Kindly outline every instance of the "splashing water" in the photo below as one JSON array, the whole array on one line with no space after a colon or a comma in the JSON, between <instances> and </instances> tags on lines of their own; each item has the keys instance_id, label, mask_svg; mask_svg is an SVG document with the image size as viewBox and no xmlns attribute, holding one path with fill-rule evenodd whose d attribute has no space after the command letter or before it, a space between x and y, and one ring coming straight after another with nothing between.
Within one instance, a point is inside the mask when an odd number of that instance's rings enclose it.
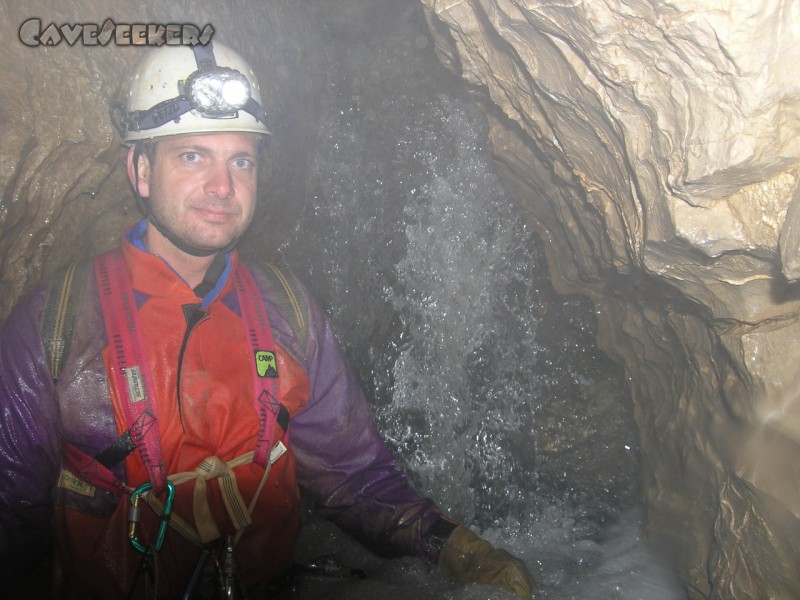
<instances>
[{"instance_id":1,"label":"splashing water","mask_svg":"<svg viewBox=\"0 0 800 600\"><path fill-rule=\"evenodd\" d=\"M387 17L381 30L371 21L359 43L345 46L334 77L337 103L329 117L324 144L316 158L316 196L282 254L330 315L344 349L373 406L380 429L414 486L457 519L523 559L540 582L543 598L681 598L671 577L646 551L639 535L641 517L638 498L638 442L622 373L594 347L594 315L588 302L578 297L558 297L550 287L539 244L518 208L508 199L492 169L485 118L454 82L437 69L421 18L404 3L383 3L397 14ZM410 560L380 563L313 519L305 532L314 539L307 544L317 553L328 539L332 548L358 564L372 566L372 576L386 583L382 597L457 598L506 598L503 592L478 587L454 588ZM339 596L328 587L318 597L375 597L373 586L361 593L349 587Z\"/></svg>"},{"instance_id":2,"label":"splashing water","mask_svg":"<svg viewBox=\"0 0 800 600\"><path fill-rule=\"evenodd\" d=\"M419 148L415 153L426 179L404 203L406 255L395 264L396 283L384 293L397 315L403 336L393 366L392 401L377 413L385 434L419 485L467 522L472 522L482 507L490 507L495 520L508 510L508 505L524 501L526 483L536 480L532 466L510 459L509 445L517 444L533 449L529 433L535 382L524 374L535 366L537 350L535 334L539 318L532 309L514 315L503 301L510 292L523 308L539 306L535 291L527 287L526 272L540 261L533 246L525 244L524 227L497 194L498 185L477 149L477 136L459 139L447 163L443 163L434 148ZM473 132L465 112L454 108L448 98L442 97L416 119L439 122L451 137L455 131ZM421 132L409 127L409 138ZM492 483L502 481L502 494Z\"/></svg>"}]
</instances>

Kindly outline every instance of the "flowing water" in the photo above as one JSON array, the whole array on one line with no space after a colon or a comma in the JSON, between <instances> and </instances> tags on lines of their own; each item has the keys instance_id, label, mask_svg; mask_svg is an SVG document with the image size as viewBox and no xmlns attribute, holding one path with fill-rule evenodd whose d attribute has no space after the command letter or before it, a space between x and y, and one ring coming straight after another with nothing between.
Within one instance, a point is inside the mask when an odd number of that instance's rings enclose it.
<instances>
[{"instance_id":1,"label":"flowing water","mask_svg":"<svg viewBox=\"0 0 800 600\"><path fill-rule=\"evenodd\" d=\"M683 597L670 575L647 551L640 535L638 442L623 373L594 346L595 316L591 304L581 297L554 294L538 239L493 172L484 117L458 82L438 64L417 4L380 1L332 16L320 31L335 56L331 107L316 160L314 193L292 238L282 247L283 256L331 316L347 356L361 380L383 434L414 486L461 522L525 560L546 598L618 598L652 600ZM457 588L412 558L383 562L310 514L298 551L302 559L326 551L369 574L365 581L309 584L307 598L505 598L504 592L478 587Z\"/></svg>"}]
</instances>

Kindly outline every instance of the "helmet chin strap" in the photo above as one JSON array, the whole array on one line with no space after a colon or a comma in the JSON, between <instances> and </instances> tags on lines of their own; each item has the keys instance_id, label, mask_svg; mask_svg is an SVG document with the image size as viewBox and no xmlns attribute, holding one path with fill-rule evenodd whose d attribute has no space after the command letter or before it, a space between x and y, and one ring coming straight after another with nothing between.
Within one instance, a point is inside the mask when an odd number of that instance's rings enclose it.
<instances>
[{"instance_id":1,"label":"helmet chin strap","mask_svg":"<svg viewBox=\"0 0 800 600\"><path fill-rule=\"evenodd\" d=\"M149 203L145 198L141 196L139 189L138 167L141 154L141 146L137 143L134 148L134 156L133 156L135 176L135 195L137 204L148 220L167 240L180 250L192 256L199 257L207 257L219 253L226 254L233 249L238 240L234 240L231 244L221 249L204 249L188 244L182 240L173 232L159 222L154 213Z\"/></svg>"},{"instance_id":2,"label":"helmet chin strap","mask_svg":"<svg viewBox=\"0 0 800 600\"><path fill-rule=\"evenodd\" d=\"M226 253L230 248L226 248L221 250L211 249L203 249L187 244L171 231L160 223L151 210L147 215L149 222L171 243L183 252L196 257L207 257L220 252Z\"/></svg>"}]
</instances>

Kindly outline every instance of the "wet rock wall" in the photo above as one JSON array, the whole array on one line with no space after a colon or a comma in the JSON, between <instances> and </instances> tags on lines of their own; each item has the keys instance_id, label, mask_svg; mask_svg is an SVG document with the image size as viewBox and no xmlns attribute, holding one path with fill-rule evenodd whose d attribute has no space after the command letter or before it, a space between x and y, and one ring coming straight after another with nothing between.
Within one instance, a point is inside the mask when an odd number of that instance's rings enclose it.
<instances>
[{"instance_id":1,"label":"wet rock wall","mask_svg":"<svg viewBox=\"0 0 800 600\"><path fill-rule=\"evenodd\" d=\"M792 2L533 2L522 0L423 1L441 59L471 85L493 123L491 136L501 174L546 239L553 278L565 290L579 290L593 297L600 313L600 345L624 364L630 380L641 440L649 541L674 557L692 598L786 598L798 596L800 500L796 484L800 429L795 360L798 351L797 226L800 84L797 70L800 6Z\"/></svg>"}]
</instances>

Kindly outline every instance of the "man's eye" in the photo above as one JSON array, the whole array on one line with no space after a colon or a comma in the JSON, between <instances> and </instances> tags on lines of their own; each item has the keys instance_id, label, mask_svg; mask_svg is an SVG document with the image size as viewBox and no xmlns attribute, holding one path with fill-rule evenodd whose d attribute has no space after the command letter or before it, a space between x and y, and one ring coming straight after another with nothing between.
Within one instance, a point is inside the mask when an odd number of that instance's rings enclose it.
<instances>
[{"instance_id":1,"label":"man's eye","mask_svg":"<svg viewBox=\"0 0 800 600\"><path fill-rule=\"evenodd\" d=\"M183 159L187 162L196 162L200 159L199 158L198 154L194 152L187 152L182 155Z\"/></svg>"},{"instance_id":2,"label":"man's eye","mask_svg":"<svg viewBox=\"0 0 800 600\"><path fill-rule=\"evenodd\" d=\"M244 158L240 158L235 160L234 164L237 168L242 169L248 169L253 167L254 163L252 160Z\"/></svg>"}]
</instances>

